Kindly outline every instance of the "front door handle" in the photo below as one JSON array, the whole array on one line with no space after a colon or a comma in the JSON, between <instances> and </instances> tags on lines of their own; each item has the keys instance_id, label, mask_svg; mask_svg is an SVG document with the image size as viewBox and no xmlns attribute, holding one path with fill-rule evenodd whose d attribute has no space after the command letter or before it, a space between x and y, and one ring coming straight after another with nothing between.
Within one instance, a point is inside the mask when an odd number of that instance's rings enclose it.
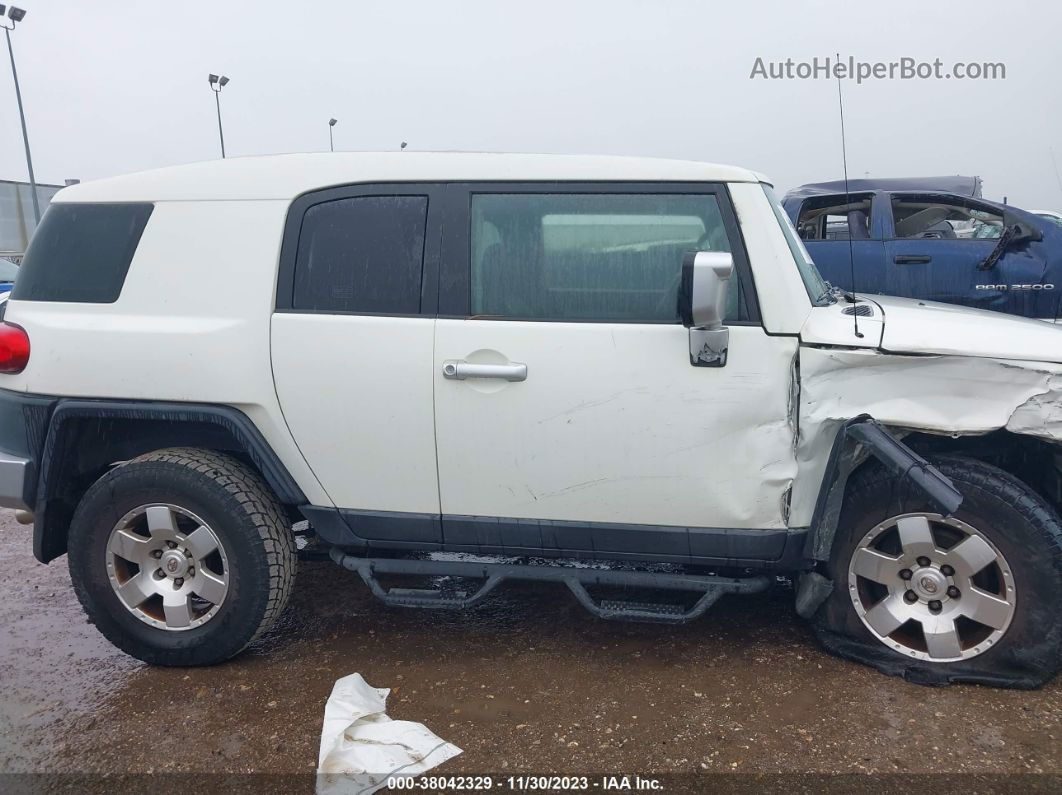
<instances>
[{"instance_id":1,"label":"front door handle","mask_svg":"<svg viewBox=\"0 0 1062 795\"><path fill-rule=\"evenodd\" d=\"M473 378L501 379L512 382L520 382L527 379L527 365L522 363L496 364L481 364L469 363L463 360L446 360L443 364L442 371L445 379L462 380Z\"/></svg>"},{"instance_id":2,"label":"front door handle","mask_svg":"<svg viewBox=\"0 0 1062 795\"><path fill-rule=\"evenodd\" d=\"M894 262L901 265L920 264L927 264L931 262L931 256L925 255L896 255L894 258Z\"/></svg>"}]
</instances>

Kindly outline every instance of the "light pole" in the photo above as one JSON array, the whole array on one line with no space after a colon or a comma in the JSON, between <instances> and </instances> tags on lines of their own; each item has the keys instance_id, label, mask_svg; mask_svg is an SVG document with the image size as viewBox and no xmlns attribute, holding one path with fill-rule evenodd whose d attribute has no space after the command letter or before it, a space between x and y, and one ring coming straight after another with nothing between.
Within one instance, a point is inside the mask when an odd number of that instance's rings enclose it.
<instances>
[{"instance_id":1,"label":"light pole","mask_svg":"<svg viewBox=\"0 0 1062 795\"><path fill-rule=\"evenodd\" d=\"M229 78L223 75L209 74L208 78L211 90L215 93L221 150L221 154L223 159L225 158L225 149L223 131L220 109L220 93L222 88L229 82Z\"/></svg>"},{"instance_id":2,"label":"light pole","mask_svg":"<svg viewBox=\"0 0 1062 795\"><path fill-rule=\"evenodd\" d=\"M24 19L26 12L22 9L12 7L6 8L9 25L6 20L0 24L5 30L21 123L26 157L32 203L34 212L35 222L39 224L41 218L35 179L34 175L26 122L18 79L10 34L17 24ZM5 5L0 3L0 19L2 19L5 11Z\"/></svg>"},{"instance_id":3,"label":"light pole","mask_svg":"<svg viewBox=\"0 0 1062 795\"><path fill-rule=\"evenodd\" d=\"M329 121L329 131L330 151L334 153L333 130L334 127L337 123L337 119L331 117Z\"/></svg>"}]
</instances>

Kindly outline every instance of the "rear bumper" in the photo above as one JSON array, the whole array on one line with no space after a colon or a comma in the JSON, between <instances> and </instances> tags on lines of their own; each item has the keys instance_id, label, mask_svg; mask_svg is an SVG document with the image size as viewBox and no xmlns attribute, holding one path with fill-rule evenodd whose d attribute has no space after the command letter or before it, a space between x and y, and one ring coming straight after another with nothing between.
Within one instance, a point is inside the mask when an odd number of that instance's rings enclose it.
<instances>
[{"instance_id":1,"label":"rear bumper","mask_svg":"<svg viewBox=\"0 0 1062 795\"><path fill-rule=\"evenodd\" d=\"M0 507L34 512L38 485L39 463L49 418L56 398L28 394L0 389Z\"/></svg>"},{"instance_id":2,"label":"rear bumper","mask_svg":"<svg viewBox=\"0 0 1062 795\"><path fill-rule=\"evenodd\" d=\"M32 460L1 451L0 450L0 507L15 509L32 510L31 506L26 502L27 493L26 482L32 467Z\"/></svg>"}]
</instances>

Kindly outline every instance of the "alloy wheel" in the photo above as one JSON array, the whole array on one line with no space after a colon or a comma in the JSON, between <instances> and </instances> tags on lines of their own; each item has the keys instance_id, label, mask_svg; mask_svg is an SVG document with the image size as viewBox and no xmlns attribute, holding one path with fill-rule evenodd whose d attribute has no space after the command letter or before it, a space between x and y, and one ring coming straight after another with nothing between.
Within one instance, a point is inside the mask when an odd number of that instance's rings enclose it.
<instances>
[{"instance_id":1,"label":"alloy wheel","mask_svg":"<svg viewBox=\"0 0 1062 795\"><path fill-rule=\"evenodd\" d=\"M123 606L140 620L152 626L169 631L184 631L200 626L212 618L223 604L229 589L229 568L224 549L216 533L192 512L172 504L152 504L138 507L126 514L111 531L106 550L106 564L109 581Z\"/></svg>"},{"instance_id":2,"label":"alloy wheel","mask_svg":"<svg viewBox=\"0 0 1062 795\"><path fill-rule=\"evenodd\" d=\"M1000 551L978 529L951 517L920 513L895 516L879 524L863 537L851 556L848 579L849 594L857 614L869 631L889 648L912 657L933 662L952 662L977 656L997 644L1009 627L1015 612L1017 596L1012 572Z\"/></svg>"}]
</instances>

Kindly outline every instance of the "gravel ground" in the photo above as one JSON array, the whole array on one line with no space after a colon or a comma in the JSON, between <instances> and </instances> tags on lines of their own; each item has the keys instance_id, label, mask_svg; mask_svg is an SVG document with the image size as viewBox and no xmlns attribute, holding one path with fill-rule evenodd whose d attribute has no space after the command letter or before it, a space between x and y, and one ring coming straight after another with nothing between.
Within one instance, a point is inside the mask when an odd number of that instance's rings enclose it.
<instances>
[{"instance_id":1,"label":"gravel ground","mask_svg":"<svg viewBox=\"0 0 1062 795\"><path fill-rule=\"evenodd\" d=\"M723 599L707 617L683 627L604 622L587 615L560 585L512 585L475 610L461 613L389 609L375 602L357 577L327 562L301 562L292 606L274 631L238 659L210 669L168 669L147 667L115 650L87 623L70 587L64 559L44 567L31 558L31 533L4 510L0 514L0 639L0 773L92 774L85 778L4 776L0 784L31 791L43 781L76 781L80 790L104 774L132 774L128 788L147 787L145 773L170 774L187 784L199 774L282 774L299 778L258 778L254 790L312 791L324 703L336 678L358 671L374 686L392 688L388 712L393 718L420 721L465 752L433 772L451 774L665 774L665 790L742 783L758 791L777 780L780 792L803 780L810 791L821 787L817 774L858 774L840 788L889 790L921 781L935 791L997 789L1002 782L1024 791L1049 791L1062 782L1062 680L1036 692L1003 691L968 685L928 690L822 653L792 609L792 592L781 585L763 596ZM202 791L221 789L220 779L205 777L195 787ZM123 789L113 779L103 789Z\"/></svg>"}]
</instances>

